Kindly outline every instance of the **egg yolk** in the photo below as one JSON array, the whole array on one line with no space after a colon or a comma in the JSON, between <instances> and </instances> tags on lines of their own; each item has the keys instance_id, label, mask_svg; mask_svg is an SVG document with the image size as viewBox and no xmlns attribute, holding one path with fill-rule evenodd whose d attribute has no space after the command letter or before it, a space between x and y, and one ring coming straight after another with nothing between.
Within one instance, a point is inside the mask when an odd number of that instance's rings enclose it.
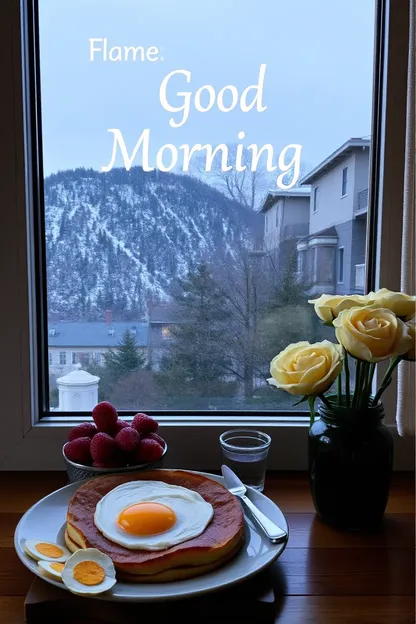
<instances>
[{"instance_id":1,"label":"egg yolk","mask_svg":"<svg viewBox=\"0 0 416 624\"><path fill-rule=\"evenodd\" d=\"M173 510L169 507L160 503L150 502L143 502L129 506L120 512L117 522L127 533L138 536L156 535L165 532L174 526L176 522L176 516Z\"/></svg>"},{"instance_id":2,"label":"egg yolk","mask_svg":"<svg viewBox=\"0 0 416 624\"><path fill-rule=\"evenodd\" d=\"M50 566L51 569L58 573L61 573L64 567L64 564L62 563L51 563Z\"/></svg>"},{"instance_id":3,"label":"egg yolk","mask_svg":"<svg viewBox=\"0 0 416 624\"><path fill-rule=\"evenodd\" d=\"M61 557L64 553L62 549L55 545L46 543L36 543L36 549L41 555L53 558L57 558Z\"/></svg>"},{"instance_id":4,"label":"egg yolk","mask_svg":"<svg viewBox=\"0 0 416 624\"><path fill-rule=\"evenodd\" d=\"M84 585L90 586L94 586L100 584L104 580L105 576L105 572L102 566L97 563L97 562L89 560L85 560L80 562L74 566L73 571L73 576L75 580Z\"/></svg>"}]
</instances>

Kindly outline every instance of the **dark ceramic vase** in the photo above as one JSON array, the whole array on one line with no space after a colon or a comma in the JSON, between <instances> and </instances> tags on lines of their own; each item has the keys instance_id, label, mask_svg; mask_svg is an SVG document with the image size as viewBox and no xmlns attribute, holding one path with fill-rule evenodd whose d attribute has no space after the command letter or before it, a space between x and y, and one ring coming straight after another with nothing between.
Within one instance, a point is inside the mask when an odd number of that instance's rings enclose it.
<instances>
[{"instance_id":1,"label":"dark ceramic vase","mask_svg":"<svg viewBox=\"0 0 416 624\"><path fill-rule=\"evenodd\" d=\"M344 407L330 408L322 404L318 411L319 418L311 427L309 433L309 478L312 497L317 514L330 525L347 530L370 530L375 528L381 523L388 500L393 457L393 438L391 432L382 422L384 415L384 406L380 402L377 406L367 408L360 412Z\"/></svg>"}]
</instances>

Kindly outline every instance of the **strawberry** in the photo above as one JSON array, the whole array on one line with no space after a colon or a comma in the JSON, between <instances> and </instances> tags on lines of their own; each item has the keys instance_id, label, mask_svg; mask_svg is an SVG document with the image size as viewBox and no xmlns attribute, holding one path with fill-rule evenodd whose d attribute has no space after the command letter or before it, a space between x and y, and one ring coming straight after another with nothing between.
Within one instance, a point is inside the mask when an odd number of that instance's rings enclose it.
<instances>
[{"instance_id":1,"label":"strawberry","mask_svg":"<svg viewBox=\"0 0 416 624\"><path fill-rule=\"evenodd\" d=\"M143 413L139 413L134 416L132 423L132 427L136 429L139 433L144 435L156 432L158 428L158 423L154 419L147 415Z\"/></svg>"},{"instance_id":2,"label":"strawberry","mask_svg":"<svg viewBox=\"0 0 416 624\"><path fill-rule=\"evenodd\" d=\"M99 432L111 433L116 427L118 416L117 411L111 403L105 401L97 404L94 408L92 412L92 416L95 423Z\"/></svg>"},{"instance_id":3,"label":"strawberry","mask_svg":"<svg viewBox=\"0 0 416 624\"><path fill-rule=\"evenodd\" d=\"M115 455L117 450L117 446L114 439L108 434L103 432L99 432L93 437L91 441L90 450L92 458L95 463L103 463L110 459Z\"/></svg>"},{"instance_id":4,"label":"strawberry","mask_svg":"<svg viewBox=\"0 0 416 624\"><path fill-rule=\"evenodd\" d=\"M65 454L67 458L71 461L84 465L89 465L91 462L91 455L90 451L91 439L86 436L75 439L67 443L65 447Z\"/></svg>"},{"instance_id":5,"label":"strawberry","mask_svg":"<svg viewBox=\"0 0 416 624\"><path fill-rule=\"evenodd\" d=\"M116 425L114 429L111 433L112 433L113 437L117 437L116 436L123 428L127 427L131 427L130 423L126 422L128 421L118 420L117 419Z\"/></svg>"},{"instance_id":6,"label":"strawberry","mask_svg":"<svg viewBox=\"0 0 416 624\"><path fill-rule=\"evenodd\" d=\"M132 427L128 426L121 429L114 439L118 447L124 452L129 453L133 451L138 447L140 440L140 436L136 429Z\"/></svg>"},{"instance_id":7,"label":"strawberry","mask_svg":"<svg viewBox=\"0 0 416 624\"><path fill-rule=\"evenodd\" d=\"M143 439L150 439L154 440L159 443L162 448L164 449L166 444L165 440L162 437L155 433L151 433L143 437Z\"/></svg>"},{"instance_id":8,"label":"strawberry","mask_svg":"<svg viewBox=\"0 0 416 624\"><path fill-rule=\"evenodd\" d=\"M72 441L78 438L85 437L92 438L97 432L97 428L95 424L89 422L85 422L72 428L68 435L68 441Z\"/></svg>"},{"instance_id":9,"label":"strawberry","mask_svg":"<svg viewBox=\"0 0 416 624\"><path fill-rule=\"evenodd\" d=\"M158 460L163 455L163 450L160 444L155 440L147 438L142 440L141 440L137 450L136 459L139 463L152 463Z\"/></svg>"}]
</instances>

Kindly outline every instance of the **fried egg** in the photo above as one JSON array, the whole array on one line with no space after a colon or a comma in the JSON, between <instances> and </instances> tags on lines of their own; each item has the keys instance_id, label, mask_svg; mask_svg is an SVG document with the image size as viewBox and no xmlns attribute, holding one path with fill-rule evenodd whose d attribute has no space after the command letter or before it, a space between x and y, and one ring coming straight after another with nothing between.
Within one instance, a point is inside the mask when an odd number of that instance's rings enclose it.
<instances>
[{"instance_id":1,"label":"fried egg","mask_svg":"<svg viewBox=\"0 0 416 624\"><path fill-rule=\"evenodd\" d=\"M24 544L24 550L29 556L37 561L41 560L55 562L65 562L71 555L70 551L65 547L55 543L38 540L26 540Z\"/></svg>"},{"instance_id":2,"label":"fried egg","mask_svg":"<svg viewBox=\"0 0 416 624\"><path fill-rule=\"evenodd\" d=\"M212 505L203 499L199 493L180 486L171 485L158 481L137 481L123 484L108 492L97 504L94 519L95 525L104 536L113 542L132 550L160 551L198 536L206 529L214 513Z\"/></svg>"},{"instance_id":3,"label":"fried egg","mask_svg":"<svg viewBox=\"0 0 416 624\"><path fill-rule=\"evenodd\" d=\"M39 560L38 563L38 570L41 575L56 581L61 581L62 583L62 578L61 574L63 569L65 565L63 562L52 562Z\"/></svg>"},{"instance_id":4,"label":"fried egg","mask_svg":"<svg viewBox=\"0 0 416 624\"><path fill-rule=\"evenodd\" d=\"M91 548L87 549L81 549L72 554L65 564L61 574L63 583L72 592L76 594L85 595L98 594L109 590L116 582L116 575L114 565L110 557L97 549Z\"/></svg>"}]
</instances>

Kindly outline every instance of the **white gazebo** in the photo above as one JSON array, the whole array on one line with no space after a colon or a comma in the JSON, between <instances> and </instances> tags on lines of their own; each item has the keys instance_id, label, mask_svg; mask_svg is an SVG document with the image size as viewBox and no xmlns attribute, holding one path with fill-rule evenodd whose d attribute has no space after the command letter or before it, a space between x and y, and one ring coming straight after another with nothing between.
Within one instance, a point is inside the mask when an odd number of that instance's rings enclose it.
<instances>
[{"instance_id":1,"label":"white gazebo","mask_svg":"<svg viewBox=\"0 0 416 624\"><path fill-rule=\"evenodd\" d=\"M56 381L59 392L59 405L58 410L70 412L77 411L91 411L98 402L98 387L100 378L91 374L86 371L81 369L81 364L77 364L74 370L64 376L57 379Z\"/></svg>"}]
</instances>

